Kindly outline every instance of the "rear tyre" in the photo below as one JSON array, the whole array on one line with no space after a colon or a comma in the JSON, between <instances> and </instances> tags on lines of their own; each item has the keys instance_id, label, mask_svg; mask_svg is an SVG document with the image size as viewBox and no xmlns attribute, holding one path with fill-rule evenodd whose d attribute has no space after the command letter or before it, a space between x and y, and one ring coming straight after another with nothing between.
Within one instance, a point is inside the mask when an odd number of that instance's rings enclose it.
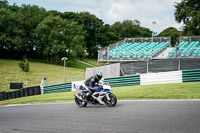
<instances>
[{"instance_id":1,"label":"rear tyre","mask_svg":"<svg viewBox=\"0 0 200 133\"><path fill-rule=\"evenodd\" d=\"M117 103L117 99L115 95L113 94L108 94L108 95L110 99L109 101L105 95L104 99L104 103L106 104L106 106L110 107L114 107Z\"/></svg>"},{"instance_id":2,"label":"rear tyre","mask_svg":"<svg viewBox=\"0 0 200 133\"><path fill-rule=\"evenodd\" d=\"M80 107L86 107L87 106L87 102L84 101L79 99L80 98L75 97L75 103ZM82 97L82 96L78 94L78 95Z\"/></svg>"}]
</instances>

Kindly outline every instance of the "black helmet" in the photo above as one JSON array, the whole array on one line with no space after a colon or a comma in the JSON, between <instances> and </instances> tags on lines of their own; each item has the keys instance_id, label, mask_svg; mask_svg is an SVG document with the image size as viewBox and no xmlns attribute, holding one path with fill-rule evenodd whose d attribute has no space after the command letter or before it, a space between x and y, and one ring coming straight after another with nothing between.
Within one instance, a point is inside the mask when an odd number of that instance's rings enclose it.
<instances>
[{"instance_id":1,"label":"black helmet","mask_svg":"<svg viewBox=\"0 0 200 133\"><path fill-rule=\"evenodd\" d=\"M102 72L98 72L96 75L96 77L99 81L103 76Z\"/></svg>"}]
</instances>

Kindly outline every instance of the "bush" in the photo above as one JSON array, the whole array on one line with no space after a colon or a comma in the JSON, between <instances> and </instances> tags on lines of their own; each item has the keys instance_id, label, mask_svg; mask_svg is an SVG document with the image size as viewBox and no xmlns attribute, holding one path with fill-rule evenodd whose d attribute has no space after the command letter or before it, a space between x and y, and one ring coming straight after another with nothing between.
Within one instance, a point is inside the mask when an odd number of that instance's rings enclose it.
<instances>
[{"instance_id":1,"label":"bush","mask_svg":"<svg viewBox=\"0 0 200 133\"><path fill-rule=\"evenodd\" d=\"M18 64L20 68L21 68L23 72L26 72L26 75L28 71L29 73L30 67L28 60L29 59L24 58L23 61Z\"/></svg>"}]
</instances>

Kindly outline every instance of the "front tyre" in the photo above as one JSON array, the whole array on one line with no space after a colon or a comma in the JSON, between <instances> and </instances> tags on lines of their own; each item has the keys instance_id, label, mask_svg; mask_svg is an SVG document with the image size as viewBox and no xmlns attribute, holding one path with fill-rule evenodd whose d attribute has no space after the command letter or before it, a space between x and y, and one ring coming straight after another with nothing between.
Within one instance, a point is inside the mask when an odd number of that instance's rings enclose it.
<instances>
[{"instance_id":1,"label":"front tyre","mask_svg":"<svg viewBox=\"0 0 200 133\"><path fill-rule=\"evenodd\" d=\"M117 99L115 95L113 94L108 94L108 95L110 99L109 101L105 95L104 99L104 103L106 104L106 106L110 107L114 107L117 103Z\"/></svg>"},{"instance_id":2,"label":"front tyre","mask_svg":"<svg viewBox=\"0 0 200 133\"><path fill-rule=\"evenodd\" d=\"M75 103L80 107L86 107L87 106L87 102L84 101L79 99L80 98L75 97ZM79 96L80 96L80 95L79 94Z\"/></svg>"}]
</instances>

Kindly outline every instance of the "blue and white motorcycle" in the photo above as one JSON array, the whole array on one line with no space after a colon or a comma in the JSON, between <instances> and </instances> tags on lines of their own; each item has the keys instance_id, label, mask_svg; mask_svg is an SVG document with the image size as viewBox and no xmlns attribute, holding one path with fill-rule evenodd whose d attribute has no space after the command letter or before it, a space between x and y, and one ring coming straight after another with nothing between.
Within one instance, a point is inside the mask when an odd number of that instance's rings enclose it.
<instances>
[{"instance_id":1,"label":"blue and white motorcycle","mask_svg":"<svg viewBox=\"0 0 200 133\"><path fill-rule=\"evenodd\" d=\"M87 92L88 94L88 90L86 89L81 85L75 85L74 83L73 87L74 89L82 91L82 93L79 93L74 95L75 97L75 103L80 107L86 107L88 103L93 104L98 104L102 105L104 104L109 107L113 107L117 104L117 100L116 96L112 93L110 92L111 90L111 86L107 83L106 83L102 80L100 81L99 82L99 83L91 87L95 88L96 91L94 92L92 96L87 97L86 94Z\"/></svg>"}]
</instances>

